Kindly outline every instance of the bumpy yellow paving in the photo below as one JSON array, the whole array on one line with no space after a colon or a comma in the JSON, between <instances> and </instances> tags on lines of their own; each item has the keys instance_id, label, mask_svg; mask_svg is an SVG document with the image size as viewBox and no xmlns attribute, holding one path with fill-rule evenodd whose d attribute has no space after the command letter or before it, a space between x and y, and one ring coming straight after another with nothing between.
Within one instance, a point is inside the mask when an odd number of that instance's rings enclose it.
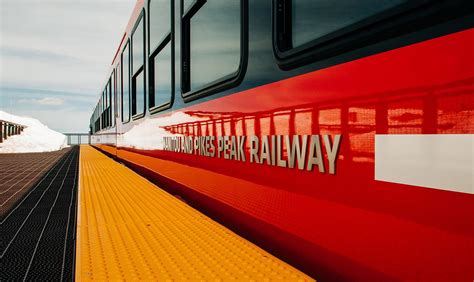
<instances>
[{"instance_id":1,"label":"bumpy yellow paving","mask_svg":"<svg viewBox=\"0 0 474 282\"><path fill-rule=\"evenodd\" d=\"M76 254L76 280L83 280L263 280L307 281L311 278L237 235L164 191L124 166L117 163L90 146L81 146L80 159L79 211L78 220Z\"/></svg>"}]
</instances>

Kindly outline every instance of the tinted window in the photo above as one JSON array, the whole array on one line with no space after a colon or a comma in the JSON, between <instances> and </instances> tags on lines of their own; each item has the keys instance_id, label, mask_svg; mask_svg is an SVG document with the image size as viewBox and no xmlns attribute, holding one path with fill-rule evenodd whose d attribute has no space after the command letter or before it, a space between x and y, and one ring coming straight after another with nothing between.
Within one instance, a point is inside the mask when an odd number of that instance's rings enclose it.
<instances>
[{"instance_id":1,"label":"tinted window","mask_svg":"<svg viewBox=\"0 0 474 282\"><path fill-rule=\"evenodd\" d=\"M108 126L110 127L112 124L112 115L111 117L112 109L112 96L111 85L111 81L109 78L109 81L107 85L107 91L108 107L107 112Z\"/></svg>"},{"instance_id":2,"label":"tinted window","mask_svg":"<svg viewBox=\"0 0 474 282\"><path fill-rule=\"evenodd\" d=\"M104 91L104 108L104 128L108 127L108 110L109 104L108 91L108 87L106 87Z\"/></svg>"},{"instance_id":3,"label":"tinted window","mask_svg":"<svg viewBox=\"0 0 474 282\"><path fill-rule=\"evenodd\" d=\"M110 81L111 81L110 85L111 91L111 113L110 112L111 120L111 126L114 126L115 124L115 111L116 97L116 93L115 76L115 72L114 72L111 77Z\"/></svg>"},{"instance_id":4,"label":"tinted window","mask_svg":"<svg viewBox=\"0 0 474 282\"><path fill-rule=\"evenodd\" d=\"M143 22L143 18L141 18L132 36L132 46L133 56L132 54L133 61L132 63L133 73L136 73L138 69L142 67L144 62L144 37Z\"/></svg>"},{"instance_id":5,"label":"tinted window","mask_svg":"<svg viewBox=\"0 0 474 282\"><path fill-rule=\"evenodd\" d=\"M231 1L222 1L214 0L205 2L195 14L191 16L190 21L189 49L190 51L190 90L193 91L228 75L232 74L238 70L241 56L241 36L240 1L235 0Z\"/></svg>"},{"instance_id":6,"label":"tinted window","mask_svg":"<svg viewBox=\"0 0 474 282\"><path fill-rule=\"evenodd\" d=\"M172 78L171 74L172 70L171 51L171 1L167 0L152 0L150 3L150 29L149 36L150 38L149 75L150 90L149 95L149 108L164 106L171 101L172 91Z\"/></svg>"},{"instance_id":7,"label":"tinted window","mask_svg":"<svg viewBox=\"0 0 474 282\"><path fill-rule=\"evenodd\" d=\"M116 109L115 109L117 117L121 116L121 110L120 112L121 106L121 68L121 64L120 62L117 66L116 71Z\"/></svg>"},{"instance_id":8,"label":"tinted window","mask_svg":"<svg viewBox=\"0 0 474 282\"><path fill-rule=\"evenodd\" d=\"M109 108L110 106L110 94L109 89L109 85L108 83L105 90L106 100L106 107Z\"/></svg>"},{"instance_id":9,"label":"tinted window","mask_svg":"<svg viewBox=\"0 0 474 282\"><path fill-rule=\"evenodd\" d=\"M100 102L101 101L101 129L105 127L105 121L104 117L105 105L104 92L102 92L101 98Z\"/></svg>"},{"instance_id":10,"label":"tinted window","mask_svg":"<svg viewBox=\"0 0 474 282\"><path fill-rule=\"evenodd\" d=\"M154 102L154 106L158 106L169 102L171 97L172 90L171 63L171 48L169 43L153 58L153 67L154 77L152 78L154 83L153 88Z\"/></svg>"},{"instance_id":11,"label":"tinted window","mask_svg":"<svg viewBox=\"0 0 474 282\"><path fill-rule=\"evenodd\" d=\"M183 3L183 12L186 12L191 6L191 4L196 0L184 0Z\"/></svg>"},{"instance_id":12,"label":"tinted window","mask_svg":"<svg viewBox=\"0 0 474 282\"><path fill-rule=\"evenodd\" d=\"M142 71L135 76L134 77L134 81L133 81L135 92L135 96L136 96L133 115L143 113L144 105L144 90L145 86L144 81L144 72Z\"/></svg>"},{"instance_id":13,"label":"tinted window","mask_svg":"<svg viewBox=\"0 0 474 282\"><path fill-rule=\"evenodd\" d=\"M130 93L129 80L130 76L129 67L129 44L127 44L123 52L122 57L122 121L125 122L129 121L130 115Z\"/></svg>"},{"instance_id":14,"label":"tinted window","mask_svg":"<svg viewBox=\"0 0 474 282\"><path fill-rule=\"evenodd\" d=\"M138 115L144 113L145 101L145 84L144 67L143 69L145 59L144 52L144 32L143 15L139 20L137 25L132 35L132 101L132 115Z\"/></svg>"},{"instance_id":15,"label":"tinted window","mask_svg":"<svg viewBox=\"0 0 474 282\"><path fill-rule=\"evenodd\" d=\"M361 0L356 1L352 0L341 0L336 2L329 0L291 0L291 18L292 44L293 48L300 46L313 40L324 36L361 21L405 2L409 2L406 0Z\"/></svg>"},{"instance_id":16,"label":"tinted window","mask_svg":"<svg viewBox=\"0 0 474 282\"><path fill-rule=\"evenodd\" d=\"M107 93L105 89L103 93L104 105L104 111L103 113L104 123L103 127L106 128L108 125L108 114L107 116L108 108L108 102Z\"/></svg>"},{"instance_id":17,"label":"tinted window","mask_svg":"<svg viewBox=\"0 0 474 282\"><path fill-rule=\"evenodd\" d=\"M171 10L170 4L170 0L152 0L150 3L149 21L150 33L149 37L150 43L150 49L154 50L163 39L169 34L170 30L170 14Z\"/></svg>"}]
</instances>

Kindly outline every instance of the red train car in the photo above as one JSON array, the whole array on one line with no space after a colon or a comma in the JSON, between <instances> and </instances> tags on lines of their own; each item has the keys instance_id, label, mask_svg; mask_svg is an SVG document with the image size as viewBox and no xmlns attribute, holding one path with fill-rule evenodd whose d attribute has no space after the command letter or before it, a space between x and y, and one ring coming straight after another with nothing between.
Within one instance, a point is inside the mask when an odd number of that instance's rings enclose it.
<instances>
[{"instance_id":1,"label":"red train car","mask_svg":"<svg viewBox=\"0 0 474 282\"><path fill-rule=\"evenodd\" d=\"M139 0L136 5L121 43L111 65L102 94L91 118L92 141L95 146L146 175L168 190L269 251L320 280L426 280L471 281L474 277L474 66L474 19L472 1L431 1L373 0L355 1L275 0L271 1Z\"/></svg>"}]
</instances>

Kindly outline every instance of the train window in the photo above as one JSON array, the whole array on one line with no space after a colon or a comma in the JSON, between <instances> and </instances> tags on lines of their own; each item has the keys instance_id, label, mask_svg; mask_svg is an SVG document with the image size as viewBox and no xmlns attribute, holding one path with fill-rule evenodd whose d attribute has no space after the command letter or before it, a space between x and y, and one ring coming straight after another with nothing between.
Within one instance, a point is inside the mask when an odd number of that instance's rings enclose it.
<instances>
[{"instance_id":1,"label":"train window","mask_svg":"<svg viewBox=\"0 0 474 282\"><path fill-rule=\"evenodd\" d=\"M144 112L143 111L144 104L143 99L145 84L144 72L140 71L135 75L133 76L132 85L132 89L134 90L132 98L132 103L133 107L132 110L132 114L134 118L138 118L142 116Z\"/></svg>"},{"instance_id":2,"label":"train window","mask_svg":"<svg viewBox=\"0 0 474 282\"><path fill-rule=\"evenodd\" d=\"M150 88L154 91L149 94L153 96L150 99L150 106L157 107L161 109L165 108L170 105L172 93L172 85L171 52L171 48L169 43L162 49L151 59L153 60L150 64L150 74L153 75L150 79Z\"/></svg>"},{"instance_id":3,"label":"train window","mask_svg":"<svg viewBox=\"0 0 474 282\"><path fill-rule=\"evenodd\" d=\"M110 78L110 82L111 104L110 110L111 124L109 125L114 126L115 126L115 112L116 96L115 77L115 72L112 72L112 74Z\"/></svg>"},{"instance_id":4,"label":"train window","mask_svg":"<svg viewBox=\"0 0 474 282\"><path fill-rule=\"evenodd\" d=\"M293 0L290 7L291 11L291 41L293 48L300 46L313 40L328 35L341 29L356 23L406 2L408 0L386 0L382 1L374 0L358 0L360 1L346 0L338 1L336 6L333 1L321 0Z\"/></svg>"},{"instance_id":5,"label":"train window","mask_svg":"<svg viewBox=\"0 0 474 282\"><path fill-rule=\"evenodd\" d=\"M102 127L103 129L106 128L106 114L105 116L106 110L106 99L105 90L103 90L102 95L102 111L101 115L102 119Z\"/></svg>"},{"instance_id":6,"label":"train window","mask_svg":"<svg viewBox=\"0 0 474 282\"><path fill-rule=\"evenodd\" d=\"M104 89L105 106L104 113L105 124L105 128L107 128L109 124L108 114L109 104L109 98L108 87L108 83Z\"/></svg>"},{"instance_id":7,"label":"train window","mask_svg":"<svg viewBox=\"0 0 474 282\"><path fill-rule=\"evenodd\" d=\"M110 77L107 86L107 97L108 103L107 108L108 106L107 113L107 119L108 121L107 126L110 127L112 126L112 114L111 116L112 110L112 103L113 105L112 98L111 80L111 78Z\"/></svg>"},{"instance_id":8,"label":"train window","mask_svg":"<svg viewBox=\"0 0 474 282\"><path fill-rule=\"evenodd\" d=\"M130 66L129 68L130 58L129 43L127 43L122 54L122 96L121 102L122 106L122 122L128 122L130 119Z\"/></svg>"},{"instance_id":9,"label":"train window","mask_svg":"<svg viewBox=\"0 0 474 282\"><path fill-rule=\"evenodd\" d=\"M109 116L108 112L109 112L110 101L109 96L108 85L107 85L104 91L105 93L106 108L105 109L105 126L106 128L109 127Z\"/></svg>"},{"instance_id":10,"label":"train window","mask_svg":"<svg viewBox=\"0 0 474 282\"><path fill-rule=\"evenodd\" d=\"M212 1L196 0L187 10L182 20L183 35L182 78L182 89L184 100L188 101L238 85L242 78L246 67L247 41L247 18L246 14L247 6L247 0L237 1Z\"/></svg>"},{"instance_id":11,"label":"train window","mask_svg":"<svg viewBox=\"0 0 474 282\"><path fill-rule=\"evenodd\" d=\"M106 86L103 92L104 96L104 109L103 113L104 119L104 128L107 128L108 126L108 95L107 88Z\"/></svg>"},{"instance_id":12,"label":"train window","mask_svg":"<svg viewBox=\"0 0 474 282\"><path fill-rule=\"evenodd\" d=\"M348 50L356 48L360 44L367 44L369 36L373 36L368 29L381 29L384 21L412 8L428 3L431 0L386 0L382 1L372 0L362 0L358 1L346 0L337 1L337 5L333 1L322 0L274 0L274 41L276 56L282 69L293 68L308 62L329 57Z\"/></svg>"},{"instance_id":13,"label":"train window","mask_svg":"<svg viewBox=\"0 0 474 282\"><path fill-rule=\"evenodd\" d=\"M105 92L106 94L106 127L109 127L110 125L110 119L109 115L110 107L110 97L109 84L107 84Z\"/></svg>"},{"instance_id":14,"label":"train window","mask_svg":"<svg viewBox=\"0 0 474 282\"><path fill-rule=\"evenodd\" d=\"M115 71L116 75L116 106L115 111L117 119L120 117L121 117L121 111L118 109L121 109L121 86L121 61L117 66Z\"/></svg>"},{"instance_id":15,"label":"train window","mask_svg":"<svg viewBox=\"0 0 474 282\"><path fill-rule=\"evenodd\" d=\"M194 1L195 0L183 0L183 11L186 12L192 5Z\"/></svg>"},{"instance_id":16,"label":"train window","mask_svg":"<svg viewBox=\"0 0 474 282\"><path fill-rule=\"evenodd\" d=\"M102 95L102 99L101 97L102 104L102 108L101 112L102 122L101 127L102 129L105 128L105 117L104 115L106 107L105 100L105 94L103 90Z\"/></svg>"},{"instance_id":17,"label":"train window","mask_svg":"<svg viewBox=\"0 0 474 282\"><path fill-rule=\"evenodd\" d=\"M99 106L97 103L95 110L95 131L96 133L99 129Z\"/></svg>"},{"instance_id":18,"label":"train window","mask_svg":"<svg viewBox=\"0 0 474 282\"><path fill-rule=\"evenodd\" d=\"M149 104L150 112L154 113L170 107L173 93L171 47L171 13L174 1L164 0L150 0L149 5L149 44L150 48L149 63Z\"/></svg>"},{"instance_id":19,"label":"train window","mask_svg":"<svg viewBox=\"0 0 474 282\"><path fill-rule=\"evenodd\" d=\"M145 74L144 76L145 49L144 41L145 35L143 11L141 16L140 16L132 34L132 115L134 118L138 118L144 115L145 105Z\"/></svg>"},{"instance_id":20,"label":"train window","mask_svg":"<svg viewBox=\"0 0 474 282\"><path fill-rule=\"evenodd\" d=\"M149 44L150 50L156 49L161 42L169 35L171 28L171 0L151 0L149 3Z\"/></svg>"},{"instance_id":21,"label":"train window","mask_svg":"<svg viewBox=\"0 0 474 282\"><path fill-rule=\"evenodd\" d=\"M143 16L142 18L141 16L136 25L132 35L132 72L133 74L137 73L140 69L142 69L144 62L144 39Z\"/></svg>"},{"instance_id":22,"label":"train window","mask_svg":"<svg viewBox=\"0 0 474 282\"><path fill-rule=\"evenodd\" d=\"M100 129L100 102L98 103L96 109L97 107L96 125L96 131L99 131Z\"/></svg>"}]
</instances>

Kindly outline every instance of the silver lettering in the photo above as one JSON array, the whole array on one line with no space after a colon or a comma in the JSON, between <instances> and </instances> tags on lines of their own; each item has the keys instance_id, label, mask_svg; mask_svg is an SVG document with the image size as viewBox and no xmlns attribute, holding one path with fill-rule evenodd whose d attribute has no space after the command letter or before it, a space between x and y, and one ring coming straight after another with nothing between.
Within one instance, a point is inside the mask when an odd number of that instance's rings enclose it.
<instances>
[{"instance_id":1,"label":"silver lettering","mask_svg":"<svg viewBox=\"0 0 474 282\"><path fill-rule=\"evenodd\" d=\"M199 154L201 155L205 155L205 136L200 136L199 139Z\"/></svg>"},{"instance_id":2,"label":"silver lettering","mask_svg":"<svg viewBox=\"0 0 474 282\"><path fill-rule=\"evenodd\" d=\"M225 159L229 159L229 153L228 155L229 145L229 136L224 136L224 143L223 147L224 153L224 157Z\"/></svg>"},{"instance_id":3,"label":"silver lettering","mask_svg":"<svg viewBox=\"0 0 474 282\"><path fill-rule=\"evenodd\" d=\"M306 155L307 141L308 136L303 134L302 139L302 144L300 145L299 135L294 135L292 136L293 142L290 141L290 136L286 135L285 138L286 147L288 158L288 167L290 168L294 168L295 161L295 157L296 157L298 164L298 169L303 170L304 170L305 158Z\"/></svg>"},{"instance_id":4,"label":"silver lettering","mask_svg":"<svg viewBox=\"0 0 474 282\"><path fill-rule=\"evenodd\" d=\"M281 142L282 137L283 136L279 135L277 137L277 165L281 167L287 167L287 163L285 159L284 161L282 158L282 142Z\"/></svg>"},{"instance_id":5,"label":"silver lettering","mask_svg":"<svg viewBox=\"0 0 474 282\"><path fill-rule=\"evenodd\" d=\"M210 150L211 148L210 155L212 157L214 157L216 152L215 153L215 148L214 141L215 137L214 136L210 136Z\"/></svg>"},{"instance_id":6,"label":"silver lettering","mask_svg":"<svg viewBox=\"0 0 474 282\"><path fill-rule=\"evenodd\" d=\"M197 154L199 146L199 137L195 137L194 140L194 154Z\"/></svg>"},{"instance_id":7,"label":"silver lettering","mask_svg":"<svg viewBox=\"0 0 474 282\"><path fill-rule=\"evenodd\" d=\"M230 152L229 159L232 159L237 160L237 149L236 138L235 136L231 136Z\"/></svg>"},{"instance_id":8,"label":"silver lettering","mask_svg":"<svg viewBox=\"0 0 474 282\"><path fill-rule=\"evenodd\" d=\"M328 156L329 164L329 173L331 174L335 174L336 168L336 163L338 152L340 145L341 135L339 134L334 136L334 140L332 145L331 147L331 143L329 135L323 135L324 143L326 151Z\"/></svg>"},{"instance_id":9,"label":"silver lettering","mask_svg":"<svg viewBox=\"0 0 474 282\"><path fill-rule=\"evenodd\" d=\"M246 158L245 157L245 153L244 148L246 136L239 136L238 139L238 148L239 146L238 155L238 160L245 162Z\"/></svg>"},{"instance_id":10,"label":"silver lettering","mask_svg":"<svg viewBox=\"0 0 474 282\"><path fill-rule=\"evenodd\" d=\"M250 136L250 161L251 163L255 162L256 163L260 163L258 155L259 145L259 140L257 136Z\"/></svg>"},{"instance_id":11,"label":"silver lettering","mask_svg":"<svg viewBox=\"0 0 474 282\"><path fill-rule=\"evenodd\" d=\"M307 169L308 171L312 171L313 169L313 165L315 164L319 167L319 171L323 173L325 172L321 148L320 144L319 135L311 135L310 149L309 154L307 165Z\"/></svg>"},{"instance_id":12,"label":"silver lettering","mask_svg":"<svg viewBox=\"0 0 474 282\"><path fill-rule=\"evenodd\" d=\"M193 152L193 138L190 136L189 135L187 142L187 152L188 154L192 154Z\"/></svg>"},{"instance_id":13,"label":"silver lettering","mask_svg":"<svg viewBox=\"0 0 474 282\"><path fill-rule=\"evenodd\" d=\"M223 146L224 140L222 136L218 136L218 158L221 158L221 153L224 149L224 144Z\"/></svg>"},{"instance_id":14,"label":"silver lettering","mask_svg":"<svg viewBox=\"0 0 474 282\"><path fill-rule=\"evenodd\" d=\"M271 165L275 166L275 158L276 160L275 155L276 146L275 137L277 136L273 135L271 137Z\"/></svg>"},{"instance_id":15,"label":"silver lettering","mask_svg":"<svg viewBox=\"0 0 474 282\"><path fill-rule=\"evenodd\" d=\"M270 162L269 147L268 136L262 136L261 139L261 148L260 157L260 161L262 164L265 158L267 164L270 164Z\"/></svg>"}]
</instances>

